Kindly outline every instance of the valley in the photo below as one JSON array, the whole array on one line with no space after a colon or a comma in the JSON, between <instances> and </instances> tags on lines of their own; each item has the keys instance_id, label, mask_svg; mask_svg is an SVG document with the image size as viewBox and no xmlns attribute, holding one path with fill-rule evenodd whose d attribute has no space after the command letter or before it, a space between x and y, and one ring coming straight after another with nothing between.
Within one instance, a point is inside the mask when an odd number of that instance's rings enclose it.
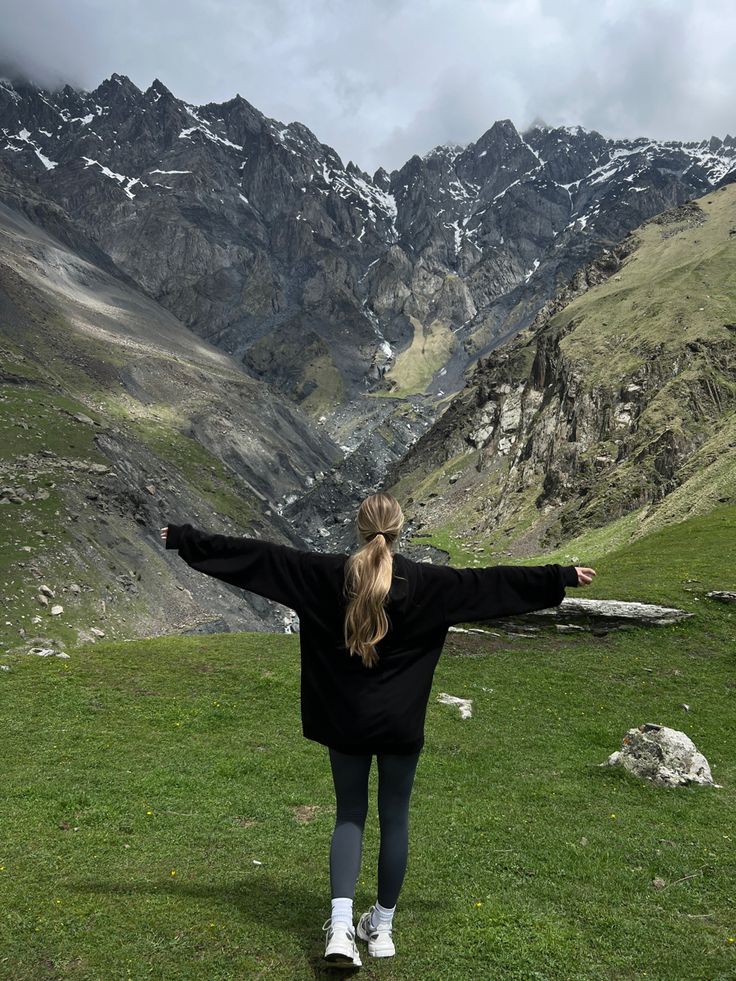
<instances>
[{"instance_id":1,"label":"valley","mask_svg":"<svg viewBox=\"0 0 736 981\"><path fill-rule=\"evenodd\" d=\"M736 383L735 352L736 143L730 135L698 144L608 139L577 127L517 129L509 120L498 121L473 144L440 146L389 174L381 168L371 176L341 158L302 124L270 120L240 96L219 106L195 107L178 99L157 80L145 93L124 76L113 75L92 92L0 85L0 361L0 524L0 585L6 613L2 634L8 649L104 635L119 638L177 632L298 628L291 611L199 576L161 549L158 527L178 522L330 552L353 549L355 511L365 495L383 487L398 496L407 518L401 549L416 559L472 565L511 561L594 559L608 549L733 502ZM46 586L64 612L51 616L39 587Z\"/></svg>"}]
</instances>

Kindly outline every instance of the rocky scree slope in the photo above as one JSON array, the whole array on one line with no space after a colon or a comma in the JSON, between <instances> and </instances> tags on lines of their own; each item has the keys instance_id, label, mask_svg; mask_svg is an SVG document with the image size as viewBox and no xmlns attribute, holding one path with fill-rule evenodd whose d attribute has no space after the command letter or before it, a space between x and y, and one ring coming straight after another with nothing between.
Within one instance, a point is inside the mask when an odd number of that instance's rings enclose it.
<instances>
[{"instance_id":1,"label":"rocky scree slope","mask_svg":"<svg viewBox=\"0 0 736 981\"><path fill-rule=\"evenodd\" d=\"M150 297L80 255L98 256L74 229L62 228L61 238L74 241L75 251L32 223L25 215L0 203L0 523L0 591L4 612L1 641L9 645L74 641L94 637L93 629L111 636L148 636L215 625L220 629L284 628L285 608L193 572L173 551L165 552L158 534L161 525L186 521L229 534L250 534L301 547L305 543L272 505L299 490L343 456L338 446L293 404L247 374L223 352L198 337ZM41 205L29 194L28 210Z\"/></svg>"},{"instance_id":2,"label":"rocky scree slope","mask_svg":"<svg viewBox=\"0 0 736 981\"><path fill-rule=\"evenodd\" d=\"M658 216L581 271L540 312L531 326L476 364L467 389L454 398L443 415L387 474L386 487L399 496L413 494L408 510L418 529L442 527L458 540L482 541L503 554L524 555L555 547L590 528L600 528L627 517L627 534L633 539L663 525L735 500L736 474L736 185L732 184Z\"/></svg>"}]
</instances>

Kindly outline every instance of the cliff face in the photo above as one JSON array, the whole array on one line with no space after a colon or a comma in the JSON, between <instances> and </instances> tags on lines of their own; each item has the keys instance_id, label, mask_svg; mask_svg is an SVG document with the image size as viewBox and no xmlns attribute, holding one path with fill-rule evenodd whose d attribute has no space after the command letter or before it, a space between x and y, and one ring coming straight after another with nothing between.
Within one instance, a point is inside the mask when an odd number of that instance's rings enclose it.
<instances>
[{"instance_id":1,"label":"cliff face","mask_svg":"<svg viewBox=\"0 0 736 981\"><path fill-rule=\"evenodd\" d=\"M509 120L499 121L468 147L442 146L388 174L381 168L372 177L351 161L346 165L304 125L269 119L239 95L225 103L194 106L176 98L158 79L142 92L126 76L115 74L89 93L67 87L52 93L28 85L0 83L0 198L56 234L62 216L101 261L111 264L193 330L317 417L370 390L442 396L460 390L468 364L526 325L578 268L621 240L644 219L706 191L734 171L736 142L730 137L693 144L611 139L577 128L534 128L521 135ZM30 188L38 204L28 206Z\"/></svg>"},{"instance_id":2,"label":"cliff face","mask_svg":"<svg viewBox=\"0 0 736 981\"><path fill-rule=\"evenodd\" d=\"M423 435L387 477L385 485L399 495L414 487L422 488L421 526L451 526L459 536L471 534L501 544L512 536L516 553L556 546L587 528L599 527L640 509L637 535L662 522L735 498L736 448L736 305L730 284L736 256L736 188L732 184L702 199L658 216L579 273L538 315L532 325L475 366L467 390L455 397L441 419Z\"/></svg>"}]
</instances>

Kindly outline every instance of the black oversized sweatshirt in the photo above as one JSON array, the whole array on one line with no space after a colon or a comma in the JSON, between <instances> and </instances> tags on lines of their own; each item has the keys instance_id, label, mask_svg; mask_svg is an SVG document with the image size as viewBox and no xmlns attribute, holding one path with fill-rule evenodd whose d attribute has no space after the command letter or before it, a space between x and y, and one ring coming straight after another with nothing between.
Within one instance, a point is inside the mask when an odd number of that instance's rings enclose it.
<instances>
[{"instance_id":1,"label":"black oversized sweatshirt","mask_svg":"<svg viewBox=\"0 0 736 981\"><path fill-rule=\"evenodd\" d=\"M358 655L350 656L344 646L343 629L346 601L343 595L345 554L305 551L259 539L208 533L189 524L169 525L165 547L177 552L193 569L285 605L298 613L300 624L302 730L305 737L349 754L388 753L415 753L424 745L424 724L433 675L451 624L491 619L556 606L564 599L565 587L579 585L575 566L548 565L457 568L416 562L396 552L393 557L393 579L385 608L390 624L389 632L376 646L379 656L377 665L367 668Z\"/></svg>"}]
</instances>

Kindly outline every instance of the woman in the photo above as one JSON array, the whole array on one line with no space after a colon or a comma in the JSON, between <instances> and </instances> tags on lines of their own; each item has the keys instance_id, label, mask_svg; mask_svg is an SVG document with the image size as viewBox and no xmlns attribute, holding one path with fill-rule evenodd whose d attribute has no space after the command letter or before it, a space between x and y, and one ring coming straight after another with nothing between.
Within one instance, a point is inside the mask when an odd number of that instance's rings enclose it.
<instances>
[{"instance_id":1,"label":"woman","mask_svg":"<svg viewBox=\"0 0 736 981\"><path fill-rule=\"evenodd\" d=\"M523 613L560 604L567 587L591 583L595 569L551 564L540 566L498 566L462 569L415 562L394 551L405 519L397 499L383 491L365 498L357 513L358 550L351 555L304 551L262 540L210 534L186 524L160 529L167 548L174 548L192 568L292 608L300 618L302 735L327 746L336 796L336 818L330 846L331 916L322 927L326 932L325 959L346 967L361 966L353 920L353 900L361 859L363 833L368 804L368 780L373 755L377 757L380 837L377 900L358 920L357 937L367 942L369 956L386 957L396 953L392 935L393 916L407 866L409 803L417 764L424 742L424 722L434 672L450 625Z\"/></svg>"}]
</instances>

